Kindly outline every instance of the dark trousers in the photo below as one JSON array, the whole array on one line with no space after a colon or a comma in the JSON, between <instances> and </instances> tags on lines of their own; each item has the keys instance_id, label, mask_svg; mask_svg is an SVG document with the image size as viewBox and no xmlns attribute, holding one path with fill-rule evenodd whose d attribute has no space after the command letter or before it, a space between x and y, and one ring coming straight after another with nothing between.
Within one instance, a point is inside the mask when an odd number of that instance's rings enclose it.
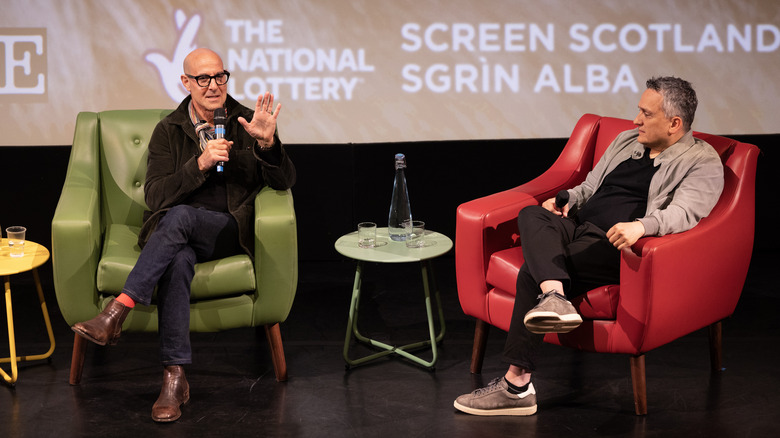
<instances>
[{"instance_id":1,"label":"dark trousers","mask_svg":"<svg viewBox=\"0 0 780 438\"><path fill-rule=\"evenodd\" d=\"M184 205L180 205L172 208L164 215L142 251L122 290L137 303L150 306L156 285L161 361L163 365L179 365L192 363L192 356L189 333L190 313L190 289L195 264L240 253L237 224L232 215Z\"/></svg>"},{"instance_id":2,"label":"dark trousers","mask_svg":"<svg viewBox=\"0 0 780 438\"><path fill-rule=\"evenodd\" d=\"M539 206L532 206L522 209L518 216L518 228L525 261L518 275L513 313L503 355L504 361L531 371L536 370L535 361L536 353L543 339L543 335L534 334L527 330L523 321L525 314L537 304L541 292L540 283L547 280L557 280L563 283L563 292L570 298L598 286L619 283L620 252L609 242L604 231L590 223L579 224L573 219L560 217Z\"/></svg>"}]
</instances>

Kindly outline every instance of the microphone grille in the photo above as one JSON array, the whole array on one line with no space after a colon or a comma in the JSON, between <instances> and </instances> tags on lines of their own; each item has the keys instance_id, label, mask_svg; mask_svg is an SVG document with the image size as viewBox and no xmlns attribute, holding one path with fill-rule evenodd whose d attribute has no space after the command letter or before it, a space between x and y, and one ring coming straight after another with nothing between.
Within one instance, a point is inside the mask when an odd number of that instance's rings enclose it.
<instances>
[{"instance_id":1,"label":"microphone grille","mask_svg":"<svg viewBox=\"0 0 780 438\"><path fill-rule=\"evenodd\" d=\"M214 124L225 124L226 116L226 110L223 108L218 108L214 110Z\"/></svg>"}]
</instances>

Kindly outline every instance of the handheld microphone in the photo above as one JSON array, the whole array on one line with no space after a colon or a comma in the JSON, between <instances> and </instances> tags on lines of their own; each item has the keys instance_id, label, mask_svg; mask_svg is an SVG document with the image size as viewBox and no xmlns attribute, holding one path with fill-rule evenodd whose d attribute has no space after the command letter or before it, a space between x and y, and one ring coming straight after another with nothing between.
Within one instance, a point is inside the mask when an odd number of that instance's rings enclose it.
<instances>
[{"instance_id":1,"label":"handheld microphone","mask_svg":"<svg viewBox=\"0 0 780 438\"><path fill-rule=\"evenodd\" d=\"M215 133L216 139L223 139L225 135L226 112L224 108L219 108L214 111L214 117ZM224 170L224 162L221 161L216 164L216 171L221 174Z\"/></svg>"},{"instance_id":2,"label":"handheld microphone","mask_svg":"<svg viewBox=\"0 0 780 438\"><path fill-rule=\"evenodd\" d=\"M569 194L567 190L562 190L556 195L555 200L555 206L559 209L561 209L568 204L569 198Z\"/></svg>"}]
</instances>

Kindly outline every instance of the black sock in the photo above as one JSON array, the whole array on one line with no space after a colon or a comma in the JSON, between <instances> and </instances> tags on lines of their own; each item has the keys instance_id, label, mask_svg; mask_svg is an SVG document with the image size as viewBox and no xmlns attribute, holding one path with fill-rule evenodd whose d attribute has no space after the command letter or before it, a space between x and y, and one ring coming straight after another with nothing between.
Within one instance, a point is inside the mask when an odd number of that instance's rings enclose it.
<instances>
[{"instance_id":1,"label":"black sock","mask_svg":"<svg viewBox=\"0 0 780 438\"><path fill-rule=\"evenodd\" d=\"M504 379L508 386L508 392L512 393L513 394L520 394L528 390L530 382L527 384L521 387L519 387L515 385L510 382L504 376Z\"/></svg>"}]
</instances>

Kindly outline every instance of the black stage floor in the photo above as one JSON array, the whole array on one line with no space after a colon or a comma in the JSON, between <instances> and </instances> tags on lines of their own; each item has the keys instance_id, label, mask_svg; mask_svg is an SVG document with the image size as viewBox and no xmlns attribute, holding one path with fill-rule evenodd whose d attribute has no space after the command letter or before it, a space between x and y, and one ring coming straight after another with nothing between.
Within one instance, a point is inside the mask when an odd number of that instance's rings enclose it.
<instances>
[{"instance_id":1,"label":"black stage floor","mask_svg":"<svg viewBox=\"0 0 780 438\"><path fill-rule=\"evenodd\" d=\"M82 384L73 387L67 383L73 335L58 311L51 284L50 262L40 268L58 345L50 361L21 363L16 387L0 386L0 437L151 436L388 437L596 436L775 437L780 433L780 378L775 368L780 361L780 298L773 276L779 260L775 255L755 254L743 296L733 316L724 322L724 372L710 373L706 329L694 333L647 354L648 416L635 416L627 356L585 353L544 344L540 370L533 376L539 399L539 413L528 418L478 417L457 413L451 405L455 397L482 385L507 370L499 359L505 334L495 328L491 333L482 376L470 376L469 367L474 322L462 314L457 299L452 254L434 262L444 305L446 333L435 372L429 372L398 358L386 358L346 371L342 354L354 269L353 262L301 262L298 293L292 312L282 329L290 379L284 384L275 381L263 330L245 329L212 334L192 334L195 363L186 368L192 396L178 423L157 425L149 417L162 380L155 334L125 333L116 347L89 346ZM364 273L361 327L365 333L400 344L427 336L418 266L408 265L368 265ZM36 354L48 348L31 275L20 274L11 278L18 354ZM7 338L2 335L0 356L8 352ZM355 347L354 354L367 353L367 348Z\"/></svg>"}]
</instances>

